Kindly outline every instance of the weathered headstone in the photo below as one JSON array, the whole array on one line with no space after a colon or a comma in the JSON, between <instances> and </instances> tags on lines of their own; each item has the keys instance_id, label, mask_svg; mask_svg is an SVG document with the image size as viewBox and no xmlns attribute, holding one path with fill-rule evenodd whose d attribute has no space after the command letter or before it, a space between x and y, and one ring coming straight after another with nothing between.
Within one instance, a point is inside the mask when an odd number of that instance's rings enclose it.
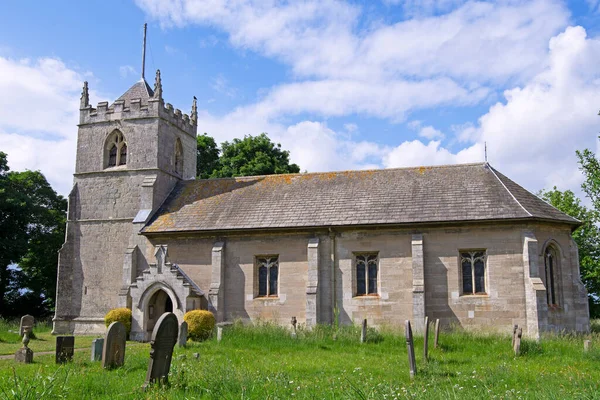
<instances>
[{"instance_id":1,"label":"weathered headstone","mask_svg":"<svg viewBox=\"0 0 600 400\"><path fill-rule=\"evenodd\" d=\"M519 356L520 354L521 343L522 333L522 328L518 328L517 330L513 348L516 356Z\"/></svg>"},{"instance_id":2,"label":"weathered headstone","mask_svg":"<svg viewBox=\"0 0 600 400\"><path fill-rule=\"evenodd\" d=\"M29 335L31 327L26 325L23 330L23 338L22 342L24 346L18 350L15 354L15 361L25 363L33 363L33 351L27 347L30 340Z\"/></svg>"},{"instance_id":3,"label":"weathered headstone","mask_svg":"<svg viewBox=\"0 0 600 400\"><path fill-rule=\"evenodd\" d=\"M425 318L425 322L424 341L424 345L423 352L424 360L427 361L428 359L428 349L429 329L429 319L427 315Z\"/></svg>"},{"instance_id":4,"label":"weathered headstone","mask_svg":"<svg viewBox=\"0 0 600 400\"><path fill-rule=\"evenodd\" d=\"M361 334L360 342L363 343L365 343L367 339L367 319L363 319L362 323Z\"/></svg>"},{"instance_id":5,"label":"weathered headstone","mask_svg":"<svg viewBox=\"0 0 600 400\"><path fill-rule=\"evenodd\" d=\"M219 343L222 339L223 331L223 326L218 326L217 329L217 340Z\"/></svg>"},{"instance_id":6,"label":"weathered headstone","mask_svg":"<svg viewBox=\"0 0 600 400\"><path fill-rule=\"evenodd\" d=\"M590 350L591 346L591 341L589 340L585 340L584 343L584 351L587 352Z\"/></svg>"},{"instance_id":7,"label":"weathered headstone","mask_svg":"<svg viewBox=\"0 0 600 400\"><path fill-rule=\"evenodd\" d=\"M30 333L32 332L35 321L33 316L29 315L24 315L21 319L20 321L19 336L23 338L24 332L24 328L26 327L30 327Z\"/></svg>"},{"instance_id":8,"label":"weathered headstone","mask_svg":"<svg viewBox=\"0 0 600 400\"><path fill-rule=\"evenodd\" d=\"M438 346L439 338L440 320L438 319L436 319L435 324L435 333L434 344L434 348L437 348Z\"/></svg>"},{"instance_id":9,"label":"weathered headstone","mask_svg":"<svg viewBox=\"0 0 600 400\"><path fill-rule=\"evenodd\" d=\"M292 329L291 337L295 339L297 336L296 326L297 324L297 320L295 316L294 315L291 319Z\"/></svg>"},{"instance_id":10,"label":"weathered headstone","mask_svg":"<svg viewBox=\"0 0 600 400\"><path fill-rule=\"evenodd\" d=\"M104 340L103 338L97 338L99 339L95 339L92 341L91 350L91 361L101 361L102 359L102 354L103 350Z\"/></svg>"},{"instance_id":11,"label":"weathered headstone","mask_svg":"<svg viewBox=\"0 0 600 400\"><path fill-rule=\"evenodd\" d=\"M178 320L174 313L164 313L157 322L154 328L150 343L151 347L150 356L150 361L148 367L146 379L144 387L156 382L163 383L167 383L168 375L170 368L173 350L174 346L177 341L178 329Z\"/></svg>"},{"instance_id":12,"label":"weathered headstone","mask_svg":"<svg viewBox=\"0 0 600 400\"><path fill-rule=\"evenodd\" d=\"M411 379L415 377L417 373L416 363L414 350L414 346L413 337L410 321L406 319L405 324L405 332L406 340L408 355L410 375Z\"/></svg>"},{"instance_id":13,"label":"weathered headstone","mask_svg":"<svg viewBox=\"0 0 600 400\"><path fill-rule=\"evenodd\" d=\"M56 363L60 364L72 361L74 352L74 336L56 336L56 351L55 355Z\"/></svg>"},{"instance_id":14,"label":"weathered headstone","mask_svg":"<svg viewBox=\"0 0 600 400\"><path fill-rule=\"evenodd\" d=\"M514 348L516 336L518 328L518 325L515 324L513 328L512 343L512 347Z\"/></svg>"},{"instance_id":15,"label":"weathered headstone","mask_svg":"<svg viewBox=\"0 0 600 400\"><path fill-rule=\"evenodd\" d=\"M179 327L178 342L177 342L179 347L186 347L187 340L188 334L188 323L184 320L180 325Z\"/></svg>"},{"instance_id":16,"label":"weathered headstone","mask_svg":"<svg viewBox=\"0 0 600 400\"><path fill-rule=\"evenodd\" d=\"M118 321L117 321L110 324L107 331L104 342L102 353L102 367L108 369L122 366L124 363L126 344L126 328L124 324Z\"/></svg>"}]
</instances>

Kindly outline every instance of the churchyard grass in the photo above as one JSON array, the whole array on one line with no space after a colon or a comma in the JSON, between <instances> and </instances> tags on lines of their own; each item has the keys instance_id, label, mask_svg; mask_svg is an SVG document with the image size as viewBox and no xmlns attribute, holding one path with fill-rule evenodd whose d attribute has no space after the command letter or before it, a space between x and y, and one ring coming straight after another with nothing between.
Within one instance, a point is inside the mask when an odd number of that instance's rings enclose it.
<instances>
[{"instance_id":1,"label":"churchyard grass","mask_svg":"<svg viewBox=\"0 0 600 400\"><path fill-rule=\"evenodd\" d=\"M332 339L335 327L320 326L309 333L300 327L294 340L288 330L268 324L251 327L236 325L225 328L222 341L218 343L214 337L202 343L189 343L186 349L176 347L169 379L170 385L166 387L155 386L146 391L141 390L148 364L149 346L128 342L124 367L109 371L102 370L100 362L90 362L90 351L76 352L73 363L62 366L54 365L54 355L34 356L34 364L17 364L12 360L0 360L0 398L88 398L259 399L399 399L404 398L437 399L492 398L503 399L536 398L563 399L568 398L589 399L600 398L600 334L548 336L539 343L523 340L521 357L515 357L511 347L510 332L503 336L470 334L462 332L441 332L439 349L429 348L429 362L424 362L422 355L423 338L416 335L415 342L418 371L415 379L410 381L404 332L384 329L379 333L369 327L366 343L360 343L360 326L337 329L336 340ZM592 339L592 349L586 353L582 350L584 339ZM200 353L197 360L193 353Z\"/></svg>"}]
</instances>

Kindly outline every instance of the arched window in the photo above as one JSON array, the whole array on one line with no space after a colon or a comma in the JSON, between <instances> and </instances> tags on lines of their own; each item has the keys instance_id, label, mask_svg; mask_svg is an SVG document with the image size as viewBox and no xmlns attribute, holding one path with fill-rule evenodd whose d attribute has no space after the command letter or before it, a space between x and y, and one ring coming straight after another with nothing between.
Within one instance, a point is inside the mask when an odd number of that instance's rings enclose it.
<instances>
[{"instance_id":1,"label":"arched window","mask_svg":"<svg viewBox=\"0 0 600 400\"><path fill-rule=\"evenodd\" d=\"M548 305L559 305L559 300L558 284L559 280L559 254L555 246L549 244L544 251L544 275L547 294L547 301Z\"/></svg>"},{"instance_id":2,"label":"arched window","mask_svg":"<svg viewBox=\"0 0 600 400\"><path fill-rule=\"evenodd\" d=\"M181 142L182 141L178 138L176 141L175 146L175 159L174 170L177 174L182 175L183 173L183 150Z\"/></svg>"},{"instance_id":3,"label":"arched window","mask_svg":"<svg viewBox=\"0 0 600 400\"><path fill-rule=\"evenodd\" d=\"M106 167L111 167L123 165L126 165L127 161L127 144L123 135L120 131L116 130L107 138L105 149L107 153L106 162Z\"/></svg>"}]
</instances>

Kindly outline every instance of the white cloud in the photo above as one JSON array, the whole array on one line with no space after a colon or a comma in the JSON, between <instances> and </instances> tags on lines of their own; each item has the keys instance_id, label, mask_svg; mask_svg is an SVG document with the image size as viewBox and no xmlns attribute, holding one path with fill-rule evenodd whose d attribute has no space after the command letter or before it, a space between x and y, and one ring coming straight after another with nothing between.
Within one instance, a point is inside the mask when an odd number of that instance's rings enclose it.
<instances>
[{"instance_id":1,"label":"white cloud","mask_svg":"<svg viewBox=\"0 0 600 400\"><path fill-rule=\"evenodd\" d=\"M422 126L422 121L415 120L408 123L407 122L407 126L412 129L418 131L418 136L431 140L440 139L440 140L445 138L445 135L441 131L437 129L432 126Z\"/></svg>"},{"instance_id":2,"label":"white cloud","mask_svg":"<svg viewBox=\"0 0 600 400\"><path fill-rule=\"evenodd\" d=\"M214 78L212 80L211 87L216 91L228 97L233 98L237 96L237 90L229 85L229 83L223 74L219 74Z\"/></svg>"},{"instance_id":3,"label":"white cloud","mask_svg":"<svg viewBox=\"0 0 600 400\"><path fill-rule=\"evenodd\" d=\"M30 60L17 60L0 57L0 103L0 150L7 153L10 170L40 170L59 193L66 195L70 190L75 162L75 146L79 108L79 100L83 78L79 73L69 68L59 59L49 58L42 58L34 62ZM96 96L92 91L92 99Z\"/></svg>"},{"instance_id":4,"label":"white cloud","mask_svg":"<svg viewBox=\"0 0 600 400\"><path fill-rule=\"evenodd\" d=\"M127 78L130 76L137 76L138 74L135 69L135 68L129 65L119 66L119 71L121 78Z\"/></svg>"}]
</instances>

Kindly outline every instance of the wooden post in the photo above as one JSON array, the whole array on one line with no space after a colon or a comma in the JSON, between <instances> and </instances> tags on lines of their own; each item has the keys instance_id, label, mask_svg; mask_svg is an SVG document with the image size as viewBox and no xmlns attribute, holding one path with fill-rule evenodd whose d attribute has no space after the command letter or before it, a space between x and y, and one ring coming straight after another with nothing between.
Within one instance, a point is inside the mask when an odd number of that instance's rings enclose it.
<instances>
[{"instance_id":1,"label":"wooden post","mask_svg":"<svg viewBox=\"0 0 600 400\"><path fill-rule=\"evenodd\" d=\"M295 339L296 337L297 339L297 332L296 328L297 324L297 320L295 316L294 315L291 319L292 328L293 328L292 332L291 337Z\"/></svg>"},{"instance_id":2,"label":"wooden post","mask_svg":"<svg viewBox=\"0 0 600 400\"><path fill-rule=\"evenodd\" d=\"M516 335L517 331L518 327L519 326L515 324L513 328L512 342L512 346L514 350Z\"/></svg>"},{"instance_id":3,"label":"wooden post","mask_svg":"<svg viewBox=\"0 0 600 400\"><path fill-rule=\"evenodd\" d=\"M516 356L518 356L520 355L520 351L522 334L522 328L518 328L516 334L516 336L514 346L514 351Z\"/></svg>"},{"instance_id":4,"label":"wooden post","mask_svg":"<svg viewBox=\"0 0 600 400\"><path fill-rule=\"evenodd\" d=\"M435 333L434 344L434 348L437 348L438 346L439 335L440 321L439 319L436 319L435 324Z\"/></svg>"},{"instance_id":5,"label":"wooden post","mask_svg":"<svg viewBox=\"0 0 600 400\"><path fill-rule=\"evenodd\" d=\"M367 319L364 319L362 323L361 337L360 340L361 343L365 343L367 338Z\"/></svg>"},{"instance_id":6,"label":"wooden post","mask_svg":"<svg viewBox=\"0 0 600 400\"><path fill-rule=\"evenodd\" d=\"M429 319L427 315L425 318L424 343L424 345L423 352L424 360L427 361L428 359L428 347L429 327Z\"/></svg>"},{"instance_id":7,"label":"wooden post","mask_svg":"<svg viewBox=\"0 0 600 400\"><path fill-rule=\"evenodd\" d=\"M408 356L409 364L410 376L412 380L416 376L417 372L415 356L414 349L413 336L410 321L406 319L405 324L405 335L406 339Z\"/></svg>"}]
</instances>

